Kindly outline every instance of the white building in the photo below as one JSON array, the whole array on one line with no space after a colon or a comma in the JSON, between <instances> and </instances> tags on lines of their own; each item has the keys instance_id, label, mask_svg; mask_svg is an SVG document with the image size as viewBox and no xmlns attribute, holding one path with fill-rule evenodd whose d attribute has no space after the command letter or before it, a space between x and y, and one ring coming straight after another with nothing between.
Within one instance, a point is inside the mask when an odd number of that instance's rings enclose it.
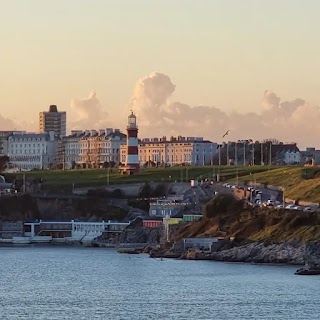
<instances>
[{"instance_id":1,"label":"white building","mask_svg":"<svg viewBox=\"0 0 320 320\"><path fill-rule=\"evenodd\" d=\"M301 160L301 155L299 151L286 151L284 154L284 163L288 165L295 164L299 164Z\"/></svg>"},{"instance_id":2,"label":"white building","mask_svg":"<svg viewBox=\"0 0 320 320\"><path fill-rule=\"evenodd\" d=\"M126 141L126 135L124 134L118 129L106 128L108 129L78 131L78 130L71 131L71 135L64 137L60 143L58 153L58 163L62 165L64 168L69 169L77 165L88 168L99 168L105 163L109 163L111 162L118 165L120 161L120 145Z\"/></svg>"},{"instance_id":3,"label":"white building","mask_svg":"<svg viewBox=\"0 0 320 320\"><path fill-rule=\"evenodd\" d=\"M8 140L11 135L19 133L25 133L25 131L0 131L0 156L7 156L8 154Z\"/></svg>"},{"instance_id":4,"label":"white building","mask_svg":"<svg viewBox=\"0 0 320 320\"><path fill-rule=\"evenodd\" d=\"M169 165L171 166L183 164L188 165L210 165L214 156L218 153L217 144L207 140L205 140L201 137L180 137L172 137L168 141L166 137L160 138L142 139L139 143L139 160L141 166L151 162L160 165ZM125 161L126 147L125 145L121 147L121 162Z\"/></svg>"},{"instance_id":5,"label":"white building","mask_svg":"<svg viewBox=\"0 0 320 320\"><path fill-rule=\"evenodd\" d=\"M8 139L8 155L10 159L9 167L21 170L28 171L34 169L46 169L54 165L56 158L56 153L57 141L54 132L50 132L48 133L13 133Z\"/></svg>"},{"instance_id":6,"label":"white building","mask_svg":"<svg viewBox=\"0 0 320 320\"><path fill-rule=\"evenodd\" d=\"M85 133L83 131L73 130L69 136L63 137L61 141L59 141L58 156L58 163L62 165L63 168L69 169L73 168L76 164L80 162L80 141L82 137L83 137Z\"/></svg>"},{"instance_id":7,"label":"white building","mask_svg":"<svg viewBox=\"0 0 320 320\"><path fill-rule=\"evenodd\" d=\"M126 135L124 134L118 129L107 128L106 130L102 129L98 131L94 130L86 131L84 135L80 140L80 159L79 163L85 167L99 167L106 163L113 163L119 166L120 158L120 145L126 141Z\"/></svg>"}]
</instances>

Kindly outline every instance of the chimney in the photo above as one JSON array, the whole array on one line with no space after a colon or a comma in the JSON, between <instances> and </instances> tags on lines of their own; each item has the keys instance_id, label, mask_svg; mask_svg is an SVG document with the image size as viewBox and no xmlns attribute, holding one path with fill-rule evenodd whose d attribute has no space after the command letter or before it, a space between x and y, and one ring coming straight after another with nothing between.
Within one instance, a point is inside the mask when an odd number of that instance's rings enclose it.
<instances>
[{"instance_id":1,"label":"chimney","mask_svg":"<svg viewBox=\"0 0 320 320\"><path fill-rule=\"evenodd\" d=\"M105 130L103 129L99 129L99 135L101 135L105 134Z\"/></svg>"},{"instance_id":2,"label":"chimney","mask_svg":"<svg viewBox=\"0 0 320 320\"><path fill-rule=\"evenodd\" d=\"M97 131L95 130L91 130L91 136L93 136L97 134Z\"/></svg>"},{"instance_id":3,"label":"chimney","mask_svg":"<svg viewBox=\"0 0 320 320\"><path fill-rule=\"evenodd\" d=\"M107 128L106 131L106 136L111 135L109 134L113 133L113 129L111 128Z\"/></svg>"},{"instance_id":4,"label":"chimney","mask_svg":"<svg viewBox=\"0 0 320 320\"><path fill-rule=\"evenodd\" d=\"M49 108L49 112L52 113L57 113L58 112L57 105L50 105Z\"/></svg>"}]
</instances>

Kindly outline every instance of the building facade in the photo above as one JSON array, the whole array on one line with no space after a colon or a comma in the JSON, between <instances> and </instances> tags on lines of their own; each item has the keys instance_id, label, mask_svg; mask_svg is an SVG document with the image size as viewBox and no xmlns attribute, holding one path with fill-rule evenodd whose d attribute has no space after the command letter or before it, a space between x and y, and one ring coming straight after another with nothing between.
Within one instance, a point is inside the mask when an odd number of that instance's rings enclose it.
<instances>
[{"instance_id":1,"label":"building facade","mask_svg":"<svg viewBox=\"0 0 320 320\"><path fill-rule=\"evenodd\" d=\"M50 105L49 110L50 111L45 112L45 111L39 113L39 129L41 133L49 132L52 131L57 135L61 137L67 136L66 135L66 112L58 112L57 106L55 105Z\"/></svg>"},{"instance_id":2,"label":"building facade","mask_svg":"<svg viewBox=\"0 0 320 320\"><path fill-rule=\"evenodd\" d=\"M60 146L58 151L59 157L59 163L63 168L68 169L74 168L79 165L83 168L99 168L105 165L119 165L120 161L120 145L126 142L126 135L124 134L118 129L106 128L108 129L93 130L79 131L75 130L70 133L72 134L61 139Z\"/></svg>"},{"instance_id":3,"label":"building facade","mask_svg":"<svg viewBox=\"0 0 320 320\"><path fill-rule=\"evenodd\" d=\"M189 202L183 201L177 201L173 199L162 199L154 202L150 202L149 214L150 216L161 217L174 217L189 204Z\"/></svg>"},{"instance_id":4,"label":"building facade","mask_svg":"<svg viewBox=\"0 0 320 320\"><path fill-rule=\"evenodd\" d=\"M214 156L218 153L217 144L207 140L205 140L201 137L187 137L187 138L179 136L180 137L171 137L169 141L165 138L167 137L159 138L144 139L139 142L139 160L140 166L147 165L167 165L171 166L178 165L210 165ZM124 160L126 152L125 146L123 146L121 150L121 159Z\"/></svg>"},{"instance_id":5,"label":"building facade","mask_svg":"<svg viewBox=\"0 0 320 320\"><path fill-rule=\"evenodd\" d=\"M0 131L0 156L7 156L8 154L8 141L9 137L15 133L17 134L20 133L25 133L25 131Z\"/></svg>"},{"instance_id":6,"label":"building facade","mask_svg":"<svg viewBox=\"0 0 320 320\"><path fill-rule=\"evenodd\" d=\"M54 166L56 159L57 142L57 138L53 131L48 133L15 133L11 135L8 139L8 155L10 160L9 165L12 168L19 170L28 171L34 169L47 169Z\"/></svg>"},{"instance_id":7,"label":"building facade","mask_svg":"<svg viewBox=\"0 0 320 320\"><path fill-rule=\"evenodd\" d=\"M288 165L299 164L300 164L301 160L301 155L299 151L286 151L284 155L284 163Z\"/></svg>"}]
</instances>

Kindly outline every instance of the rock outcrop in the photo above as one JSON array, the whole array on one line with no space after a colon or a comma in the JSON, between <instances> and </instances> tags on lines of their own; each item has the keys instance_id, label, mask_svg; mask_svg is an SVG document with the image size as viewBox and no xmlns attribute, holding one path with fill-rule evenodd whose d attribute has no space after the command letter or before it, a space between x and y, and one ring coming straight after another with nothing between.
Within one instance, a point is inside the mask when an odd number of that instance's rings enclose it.
<instances>
[{"instance_id":1,"label":"rock outcrop","mask_svg":"<svg viewBox=\"0 0 320 320\"><path fill-rule=\"evenodd\" d=\"M276 244L270 244L262 242L254 242L242 245L236 245L226 249L225 246L212 253L205 253L198 250L191 249L181 256L182 259L198 260L210 260L232 262L259 263L280 263L296 265L304 265L305 248L305 244L294 241Z\"/></svg>"},{"instance_id":2,"label":"rock outcrop","mask_svg":"<svg viewBox=\"0 0 320 320\"><path fill-rule=\"evenodd\" d=\"M240 262L263 263L280 263L302 265L304 262L305 244L298 242L292 241L290 242L285 242L277 244L270 244L262 242L255 242L247 244L241 246L237 246L230 249L217 252L211 254L212 259L221 261Z\"/></svg>"},{"instance_id":3,"label":"rock outcrop","mask_svg":"<svg viewBox=\"0 0 320 320\"><path fill-rule=\"evenodd\" d=\"M297 270L295 274L300 275L320 275L320 242L314 242L306 245L305 255L304 258L305 262L305 266L302 268Z\"/></svg>"}]
</instances>

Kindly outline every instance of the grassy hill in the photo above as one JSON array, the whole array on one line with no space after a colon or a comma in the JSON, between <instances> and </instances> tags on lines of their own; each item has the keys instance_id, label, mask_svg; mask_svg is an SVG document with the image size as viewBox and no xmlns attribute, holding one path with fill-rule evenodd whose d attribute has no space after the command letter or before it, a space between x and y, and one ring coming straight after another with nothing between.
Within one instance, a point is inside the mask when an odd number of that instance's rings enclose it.
<instances>
[{"instance_id":1,"label":"grassy hill","mask_svg":"<svg viewBox=\"0 0 320 320\"><path fill-rule=\"evenodd\" d=\"M204 217L200 220L196 222L190 223L176 230L174 237L177 240L189 237L207 237L213 236L234 237L240 240L264 240L275 242L279 242L292 240L307 241L312 241L320 239L320 212L302 212L292 211L283 209L279 210L270 208L254 208L244 205L237 201L232 204L233 199L228 206L219 207L222 200L216 198L208 203L204 211Z\"/></svg>"},{"instance_id":2,"label":"grassy hill","mask_svg":"<svg viewBox=\"0 0 320 320\"><path fill-rule=\"evenodd\" d=\"M316 202L320 202L320 168L316 167L311 167L307 168L303 167L282 167L267 171L253 174L253 175L242 176L241 179L244 180L255 181L259 183L268 184L284 188L285 196L292 199L299 199L307 201ZM235 179L230 180L235 182Z\"/></svg>"},{"instance_id":3,"label":"grassy hill","mask_svg":"<svg viewBox=\"0 0 320 320\"><path fill-rule=\"evenodd\" d=\"M96 187L109 184L130 183L153 181L186 181L197 178L202 179L208 178L210 179L220 171L221 180L227 181L235 177L237 173L239 177L248 175L251 173L256 173L267 170L267 168L258 166L252 167L241 167L221 166L219 171L218 166L205 166L201 167L184 167L150 168L142 169L139 174L131 175L121 175L116 168L109 171L105 169L68 170L64 171L59 170L38 170L25 173L26 179L38 181L41 179L43 180L41 188L43 190L59 192L59 191L68 192L72 190L73 184L75 188L84 187ZM18 179L22 179L22 173L6 175L9 179L13 179L16 175Z\"/></svg>"},{"instance_id":4,"label":"grassy hill","mask_svg":"<svg viewBox=\"0 0 320 320\"><path fill-rule=\"evenodd\" d=\"M120 174L116 168L109 171L105 169L98 169L55 171L45 170L26 172L26 179L31 180L38 181L42 178L41 189L43 190L57 192L70 192L74 186L75 188L84 187L97 187L109 184L130 183L152 181L186 181L196 178L203 179L208 178L210 179L220 172L221 181L241 182L248 181L255 181L259 183L269 184L281 187L285 190L285 196L294 199L300 199L315 202L320 202L320 168L316 167L308 168L292 166L285 166L281 167L277 166L270 167L264 166L243 167L227 166L208 166L202 167L179 167L157 168L145 168L138 174L129 176ZM7 175L9 179L13 179L17 175ZM22 179L22 174L17 174L18 179Z\"/></svg>"}]
</instances>

